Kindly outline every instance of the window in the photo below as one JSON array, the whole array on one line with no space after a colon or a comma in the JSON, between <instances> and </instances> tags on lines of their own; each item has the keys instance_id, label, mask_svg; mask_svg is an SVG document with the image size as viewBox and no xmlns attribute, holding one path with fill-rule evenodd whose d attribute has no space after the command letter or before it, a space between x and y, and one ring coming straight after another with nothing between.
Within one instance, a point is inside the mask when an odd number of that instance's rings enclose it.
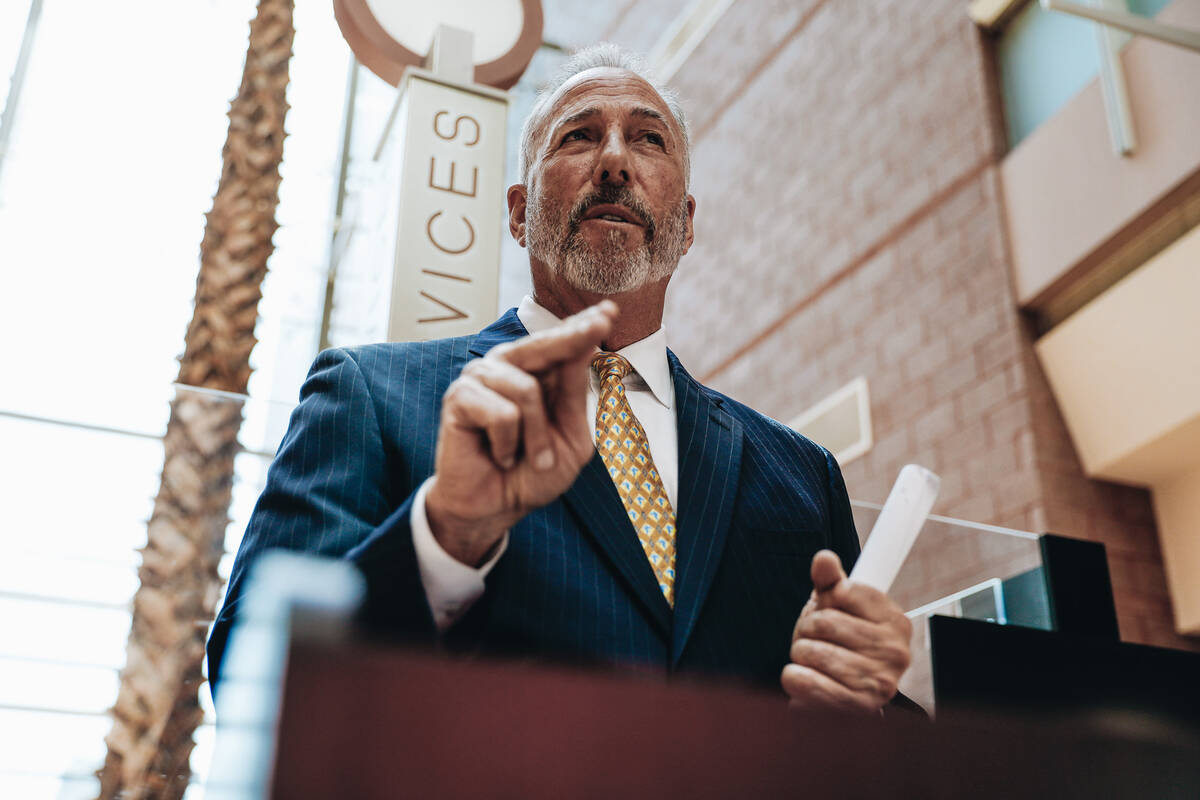
<instances>
[{"instance_id":1,"label":"window","mask_svg":"<svg viewBox=\"0 0 1200 800\"><path fill-rule=\"evenodd\" d=\"M1036 0L1031 0L1015 12L999 32L995 50L1002 91L1009 144L1014 147L1089 84L1098 73L1100 64L1093 23L1064 13L1044 10ZM1168 4L1169 0L1127 0L1128 10L1133 13L1151 17Z\"/></svg>"},{"instance_id":2,"label":"window","mask_svg":"<svg viewBox=\"0 0 1200 800\"><path fill-rule=\"evenodd\" d=\"M0 798L93 798L120 667L124 664L138 556L163 464L162 434L195 288L199 244L220 170L228 104L239 83L254 0L163 3L156 0L49 0L42 7L0 180L0 340L4 342L5 376L0 381L0 665ZM255 367L240 440L248 451L238 456L228 546L235 548L298 388L316 349L347 52L328 4L300 4L296 11L287 138L274 255L259 311ZM0 2L0 104L6 95L31 3ZM199 781L207 773L213 729L200 729L192 762Z\"/></svg>"}]
</instances>

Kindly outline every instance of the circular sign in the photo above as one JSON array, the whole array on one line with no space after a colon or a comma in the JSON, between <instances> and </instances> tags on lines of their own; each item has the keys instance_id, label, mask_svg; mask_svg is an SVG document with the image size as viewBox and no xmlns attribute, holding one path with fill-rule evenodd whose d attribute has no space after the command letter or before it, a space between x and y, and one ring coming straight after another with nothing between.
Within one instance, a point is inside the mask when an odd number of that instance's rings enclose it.
<instances>
[{"instance_id":1,"label":"circular sign","mask_svg":"<svg viewBox=\"0 0 1200 800\"><path fill-rule=\"evenodd\" d=\"M458 0L446 3L406 0L334 0L335 17L344 36L358 60L390 84L398 86L406 66L421 66L432 44L434 32L440 23L472 32L474 42L475 82L506 90L516 83L541 43L543 19L540 0Z\"/></svg>"}]
</instances>

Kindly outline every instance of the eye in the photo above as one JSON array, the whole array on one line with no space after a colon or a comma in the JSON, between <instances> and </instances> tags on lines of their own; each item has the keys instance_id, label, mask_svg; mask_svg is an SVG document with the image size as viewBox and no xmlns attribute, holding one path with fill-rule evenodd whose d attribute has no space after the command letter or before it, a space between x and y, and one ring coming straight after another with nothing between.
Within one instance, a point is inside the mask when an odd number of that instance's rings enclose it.
<instances>
[{"instance_id":1,"label":"eye","mask_svg":"<svg viewBox=\"0 0 1200 800\"><path fill-rule=\"evenodd\" d=\"M584 129L580 128L569 131L562 137L562 143L566 143L571 141L584 140L588 139L588 132Z\"/></svg>"},{"instance_id":2,"label":"eye","mask_svg":"<svg viewBox=\"0 0 1200 800\"><path fill-rule=\"evenodd\" d=\"M652 144L661 147L665 147L665 142L664 138L659 132L649 131L644 136L645 140Z\"/></svg>"}]
</instances>

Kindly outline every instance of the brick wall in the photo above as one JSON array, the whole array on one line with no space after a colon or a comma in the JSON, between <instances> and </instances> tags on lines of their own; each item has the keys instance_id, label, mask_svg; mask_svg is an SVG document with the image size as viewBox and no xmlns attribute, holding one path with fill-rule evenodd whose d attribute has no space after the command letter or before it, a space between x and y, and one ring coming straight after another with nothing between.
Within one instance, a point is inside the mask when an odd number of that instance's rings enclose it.
<instances>
[{"instance_id":1,"label":"brick wall","mask_svg":"<svg viewBox=\"0 0 1200 800\"><path fill-rule=\"evenodd\" d=\"M1126 640L1200 649L1200 643L1175 636L1147 493L1085 478L1041 372L1012 290L996 165L1004 150L988 48L958 0L742 0L735 2L670 82L682 93L693 129L693 192L697 198L696 243L671 284L666 323L671 344L695 376L777 418L787 420L860 374L869 380L875 441L873 450L843 468L852 497L881 502L904 462L929 465L944 481L936 512L969 520L1103 541L1108 549L1122 635ZM673 19L690 4L685 0L630 0L614 5L602 31L592 10L585 26L562 22L573 2L548 3L547 13L564 45L606 38L647 53ZM979 564L958 563L948 572L944 552L927 552L928 574L978 575Z\"/></svg>"}]
</instances>

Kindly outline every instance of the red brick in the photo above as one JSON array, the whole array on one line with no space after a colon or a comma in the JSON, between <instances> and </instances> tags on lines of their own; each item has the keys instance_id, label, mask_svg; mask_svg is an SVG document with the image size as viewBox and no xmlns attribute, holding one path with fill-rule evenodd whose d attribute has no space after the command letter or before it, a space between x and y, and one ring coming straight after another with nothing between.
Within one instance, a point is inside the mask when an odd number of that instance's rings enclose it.
<instances>
[{"instance_id":1,"label":"red brick","mask_svg":"<svg viewBox=\"0 0 1200 800\"><path fill-rule=\"evenodd\" d=\"M927 317L932 337L941 337L952 338L956 336L956 330L970 311L967 293L952 285L942 285L940 280L936 289L936 294L940 299L937 305L933 306L932 313ZM934 287L923 287L920 291L934 292Z\"/></svg>"},{"instance_id":2,"label":"red brick","mask_svg":"<svg viewBox=\"0 0 1200 800\"><path fill-rule=\"evenodd\" d=\"M1010 399L1000 406L987 413L985 417L985 423L991 435L990 441L994 445L1011 443L1019 432L1024 429L1029 420L1027 404L1020 399Z\"/></svg>"},{"instance_id":3,"label":"red brick","mask_svg":"<svg viewBox=\"0 0 1200 800\"><path fill-rule=\"evenodd\" d=\"M886 400L880 395L880 413L881 423L887 427L906 425L926 413L931 405L933 397L928 382L906 385L902 390L890 394Z\"/></svg>"},{"instance_id":4,"label":"red brick","mask_svg":"<svg viewBox=\"0 0 1200 800\"><path fill-rule=\"evenodd\" d=\"M1166 580L1161 561L1144 557L1139 554L1135 556L1124 556L1110 551L1108 560L1114 592L1132 591L1149 595L1157 595L1162 593L1166 587Z\"/></svg>"},{"instance_id":5,"label":"red brick","mask_svg":"<svg viewBox=\"0 0 1200 800\"><path fill-rule=\"evenodd\" d=\"M1010 449L984 447L979 449L960 466L972 491L992 493L996 481L1002 476L1016 470L1016 465Z\"/></svg>"},{"instance_id":6,"label":"red brick","mask_svg":"<svg viewBox=\"0 0 1200 800\"><path fill-rule=\"evenodd\" d=\"M950 505L943 512L946 516L971 522L990 524L994 522L996 515L995 507L991 497L985 494L977 494L969 498Z\"/></svg>"},{"instance_id":7,"label":"red brick","mask_svg":"<svg viewBox=\"0 0 1200 800\"><path fill-rule=\"evenodd\" d=\"M907 430L901 428L892 431L875 442L871 452L872 457L876 464L889 467L896 470L905 463L911 451L911 441Z\"/></svg>"},{"instance_id":8,"label":"red brick","mask_svg":"<svg viewBox=\"0 0 1200 800\"><path fill-rule=\"evenodd\" d=\"M979 371L981 375L988 375L1003 369L1011 364L1019 363L1016 350L1015 343L1005 336L996 336L987 338L977 343L975 351Z\"/></svg>"},{"instance_id":9,"label":"red brick","mask_svg":"<svg viewBox=\"0 0 1200 800\"><path fill-rule=\"evenodd\" d=\"M939 472L941 482L938 496L947 504L952 504L961 500L968 496L968 490L961 469L946 469Z\"/></svg>"},{"instance_id":10,"label":"red brick","mask_svg":"<svg viewBox=\"0 0 1200 800\"><path fill-rule=\"evenodd\" d=\"M982 341L999 333L1002 329L1001 321L1004 315L1003 311L995 308L979 310L969 314L954 327L953 342L957 348L971 352Z\"/></svg>"},{"instance_id":11,"label":"red brick","mask_svg":"<svg viewBox=\"0 0 1200 800\"><path fill-rule=\"evenodd\" d=\"M1025 507L1031 497L1037 496L1038 489L1037 485L1036 474L1032 472L1024 472L1013 471L1000 474L991 484L990 491L997 510L997 514L1004 515Z\"/></svg>"},{"instance_id":12,"label":"red brick","mask_svg":"<svg viewBox=\"0 0 1200 800\"><path fill-rule=\"evenodd\" d=\"M951 430L946 432L936 440L935 444L942 457L938 463L949 466L961 471L969 461L975 458L984 457L991 461L1001 453L989 449L987 445L987 432L983 425L977 421L960 422ZM1012 462L1011 456L1007 461Z\"/></svg>"},{"instance_id":13,"label":"red brick","mask_svg":"<svg viewBox=\"0 0 1200 800\"><path fill-rule=\"evenodd\" d=\"M1036 464L1035 440L1032 431L1025 430L1019 432L1014 442L1014 451L1017 468L1022 469L1032 469Z\"/></svg>"},{"instance_id":14,"label":"red brick","mask_svg":"<svg viewBox=\"0 0 1200 800\"><path fill-rule=\"evenodd\" d=\"M932 379L932 390L936 398L949 398L962 389L975 382L978 374L974 357L968 354L952 360L944 367L933 374Z\"/></svg>"},{"instance_id":15,"label":"red brick","mask_svg":"<svg viewBox=\"0 0 1200 800\"><path fill-rule=\"evenodd\" d=\"M955 424L954 407L952 401L944 401L929 409L915 421L913 432L916 446L932 446L943 432L952 430Z\"/></svg>"},{"instance_id":16,"label":"red brick","mask_svg":"<svg viewBox=\"0 0 1200 800\"><path fill-rule=\"evenodd\" d=\"M982 417L983 413L1004 401L1013 392L1008 386L1006 374L995 374L982 380L967 388L957 399L960 420L965 424L978 424L982 427Z\"/></svg>"},{"instance_id":17,"label":"red brick","mask_svg":"<svg viewBox=\"0 0 1200 800\"><path fill-rule=\"evenodd\" d=\"M913 350L920 344L922 336L922 326L920 320L909 320L883 340L882 347L883 363L896 363L905 355Z\"/></svg>"}]
</instances>

